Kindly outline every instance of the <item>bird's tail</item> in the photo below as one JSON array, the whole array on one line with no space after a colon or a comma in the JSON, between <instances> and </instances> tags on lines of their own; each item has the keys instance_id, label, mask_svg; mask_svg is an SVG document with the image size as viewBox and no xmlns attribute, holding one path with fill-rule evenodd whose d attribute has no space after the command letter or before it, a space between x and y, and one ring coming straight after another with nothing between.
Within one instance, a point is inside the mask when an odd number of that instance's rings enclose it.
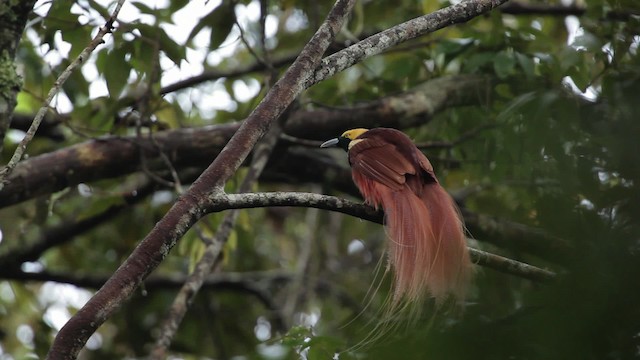
<instances>
[{"instance_id":1,"label":"bird's tail","mask_svg":"<svg viewBox=\"0 0 640 360\"><path fill-rule=\"evenodd\" d=\"M416 195L408 186L400 191L393 191L386 187L379 185L379 202L385 211L387 232L389 237L388 246L390 263L394 274L394 293L391 303L394 308L405 300L412 302L428 296L435 298L436 303L441 303L451 295L458 300L463 300L471 271L471 265L465 239L464 226L454 201L438 183L425 184L420 195Z\"/></svg>"}]
</instances>

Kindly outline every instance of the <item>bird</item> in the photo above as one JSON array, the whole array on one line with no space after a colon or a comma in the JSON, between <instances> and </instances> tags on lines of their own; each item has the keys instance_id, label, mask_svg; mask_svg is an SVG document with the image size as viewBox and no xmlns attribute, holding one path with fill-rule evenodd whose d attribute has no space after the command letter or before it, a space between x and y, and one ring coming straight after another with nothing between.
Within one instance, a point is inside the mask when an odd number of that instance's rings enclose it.
<instances>
[{"instance_id":1,"label":"bird","mask_svg":"<svg viewBox=\"0 0 640 360\"><path fill-rule=\"evenodd\" d=\"M341 136L322 143L321 148L338 147L347 151L353 180L367 204L377 209L382 208L387 236L387 270L391 269L393 276L391 299L391 307L399 307L403 304L419 302L427 298L435 299L435 304L442 304L451 297L458 303L464 300L472 270L472 265L466 243L465 227L459 211L453 199L440 184L430 162L407 135L398 130L390 128L356 129L346 130Z\"/></svg>"}]
</instances>

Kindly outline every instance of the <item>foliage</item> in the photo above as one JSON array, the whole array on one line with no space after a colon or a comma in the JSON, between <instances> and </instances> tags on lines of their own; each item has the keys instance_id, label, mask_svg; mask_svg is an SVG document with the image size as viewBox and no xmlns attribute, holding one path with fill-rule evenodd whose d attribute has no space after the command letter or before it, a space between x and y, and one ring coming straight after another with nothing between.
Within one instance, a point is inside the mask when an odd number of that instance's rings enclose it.
<instances>
[{"instance_id":1,"label":"foliage","mask_svg":"<svg viewBox=\"0 0 640 360\"><path fill-rule=\"evenodd\" d=\"M242 283L206 286L194 301L169 351L183 358L311 359L377 359L497 359L626 359L638 357L640 326L640 288L634 284L640 276L640 190L640 128L637 105L640 88L640 9L635 1L588 0L576 15L511 13L506 9L445 29L369 59L309 89L299 100L299 110L346 109L355 113L353 123L379 126L357 111L360 103L397 95L433 79L454 75L481 75L491 81L485 93L469 94L468 106L450 106L432 119L419 114L403 129L418 142L449 141L454 145L426 149L440 179L466 210L547 234L561 243L536 244L541 251L532 252L521 240L505 233L506 243L480 236L471 245L558 272L560 278L552 283L535 283L488 269L479 269L464 310L426 308L421 317L389 326L379 339L371 336L389 287L388 279L382 280L384 232L379 225L311 209L275 208L244 210L215 270L219 276L243 274ZM27 149L31 158L91 139L109 136L144 136L164 130L228 123L244 119L265 94L278 67L260 65L285 59L299 52L331 6L332 1L268 1L267 33L262 43L258 1L205 2L205 10L187 30L180 20L195 2L171 1L161 5L137 0L126 6L139 15L122 18L104 46L65 84L56 104L62 141L41 134ZM107 177L0 210L1 255L33 243L56 226L78 222L121 206L113 217L56 245L15 270L0 265L0 290L0 358L44 357L63 318L74 312L82 301L62 302L53 283L28 281L12 275L21 270L63 275L60 279L94 291L120 264L178 197L176 188L161 180L172 169L142 155L140 170L125 176ZM91 1L38 3L23 36L16 60L23 78L15 115L33 115L60 72L77 56L109 15L110 7ZM84 355L97 359L146 357L176 290L176 286L151 281L91 338ZM433 1L360 1L334 49L447 4ZM203 252L200 235L192 228L154 274L158 278L183 279ZM338 193L339 186L324 179L301 183L281 177L260 182L255 191L286 190ZM198 73L221 74L168 92L168 86ZM224 214L214 214L201 221L206 236L214 233ZM149 186L151 194L131 204L124 198L127 193ZM19 131L6 138L2 161L7 162ZM173 164L181 173L209 165L195 160L187 165ZM235 193L244 171L225 187L228 193ZM314 149L292 146L288 151L313 154ZM86 292L65 292L84 300ZM331 161L347 163L339 152ZM78 285L78 277L94 277Z\"/></svg>"}]
</instances>

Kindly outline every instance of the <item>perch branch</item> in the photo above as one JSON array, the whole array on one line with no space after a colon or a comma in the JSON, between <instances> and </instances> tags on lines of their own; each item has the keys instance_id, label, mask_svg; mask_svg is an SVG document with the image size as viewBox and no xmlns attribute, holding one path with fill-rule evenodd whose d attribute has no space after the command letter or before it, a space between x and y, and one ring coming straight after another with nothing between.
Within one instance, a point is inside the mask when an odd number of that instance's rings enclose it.
<instances>
[{"instance_id":1,"label":"perch branch","mask_svg":"<svg viewBox=\"0 0 640 360\"><path fill-rule=\"evenodd\" d=\"M296 207L310 207L338 212L381 224L383 220L383 213L374 209L370 206L331 196L311 193L289 192L274 192L270 193L259 193L231 194L221 198L207 210L214 212L222 211L227 209L287 206ZM550 280L556 276L553 272L517 261L479 250L470 248L473 263L491 268L498 271L528 279L538 281Z\"/></svg>"}]
</instances>

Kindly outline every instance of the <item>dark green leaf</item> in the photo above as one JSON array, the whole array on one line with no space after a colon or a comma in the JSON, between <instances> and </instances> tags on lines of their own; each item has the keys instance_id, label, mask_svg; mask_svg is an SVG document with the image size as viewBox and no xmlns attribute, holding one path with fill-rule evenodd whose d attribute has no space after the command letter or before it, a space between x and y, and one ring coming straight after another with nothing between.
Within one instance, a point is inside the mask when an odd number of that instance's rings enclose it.
<instances>
[{"instance_id":1,"label":"dark green leaf","mask_svg":"<svg viewBox=\"0 0 640 360\"><path fill-rule=\"evenodd\" d=\"M160 34L159 42L160 40L161 49L175 64L179 66L181 62L186 56L186 48L183 46L177 43L171 38L168 35L164 30L159 30Z\"/></svg>"},{"instance_id":2,"label":"dark green leaf","mask_svg":"<svg viewBox=\"0 0 640 360\"><path fill-rule=\"evenodd\" d=\"M210 49L216 49L225 40L234 24L235 24L235 13L232 2L224 2L214 9L200 20L192 30L189 36L189 40L193 39L200 31L206 27L211 28L210 43Z\"/></svg>"},{"instance_id":3,"label":"dark green leaf","mask_svg":"<svg viewBox=\"0 0 640 360\"><path fill-rule=\"evenodd\" d=\"M532 58L527 55L517 52L516 51L515 56L520 67L523 71L527 79L533 79L535 75L535 63Z\"/></svg>"},{"instance_id":4,"label":"dark green leaf","mask_svg":"<svg viewBox=\"0 0 640 360\"><path fill-rule=\"evenodd\" d=\"M146 4L142 2L138 1L133 1L130 3L140 10L141 13L145 14L149 14L153 15L157 13L157 11L150 7Z\"/></svg>"},{"instance_id":5,"label":"dark green leaf","mask_svg":"<svg viewBox=\"0 0 640 360\"><path fill-rule=\"evenodd\" d=\"M494 60L493 64L495 72L498 77L502 79L506 78L513 73L516 62L512 53L509 53L505 51L501 51L496 54Z\"/></svg>"},{"instance_id":6,"label":"dark green leaf","mask_svg":"<svg viewBox=\"0 0 640 360\"><path fill-rule=\"evenodd\" d=\"M492 64L495 54L491 53L478 53L480 54L475 54L471 56L463 62L464 69L470 73L475 73L480 71L480 69L491 64Z\"/></svg>"},{"instance_id":7,"label":"dark green leaf","mask_svg":"<svg viewBox=\"0 0 640 360\"><path fill-rule=\"evenodd\" d=\"M131 67L129 63L126 59L128 55L124 49L120 48L116 48L108 53L105 58L104 71L104 76L106 80L108 89L110 94L113 99L117 99L126 85L130 73Z\"/></svg>"},{"instance_id":8,"label":"dark green leaf","mask_svg":"<svg viewBox=\"0 0 640 360\"><path fill-rule=\"evenodd\" d=\"M63 39L71 44L71 50L69 56L71 59L75 59L89 44L91 40L91 27L87 26L78 26L80 27L63 32Z\"/></svg>"}]
</instances>

